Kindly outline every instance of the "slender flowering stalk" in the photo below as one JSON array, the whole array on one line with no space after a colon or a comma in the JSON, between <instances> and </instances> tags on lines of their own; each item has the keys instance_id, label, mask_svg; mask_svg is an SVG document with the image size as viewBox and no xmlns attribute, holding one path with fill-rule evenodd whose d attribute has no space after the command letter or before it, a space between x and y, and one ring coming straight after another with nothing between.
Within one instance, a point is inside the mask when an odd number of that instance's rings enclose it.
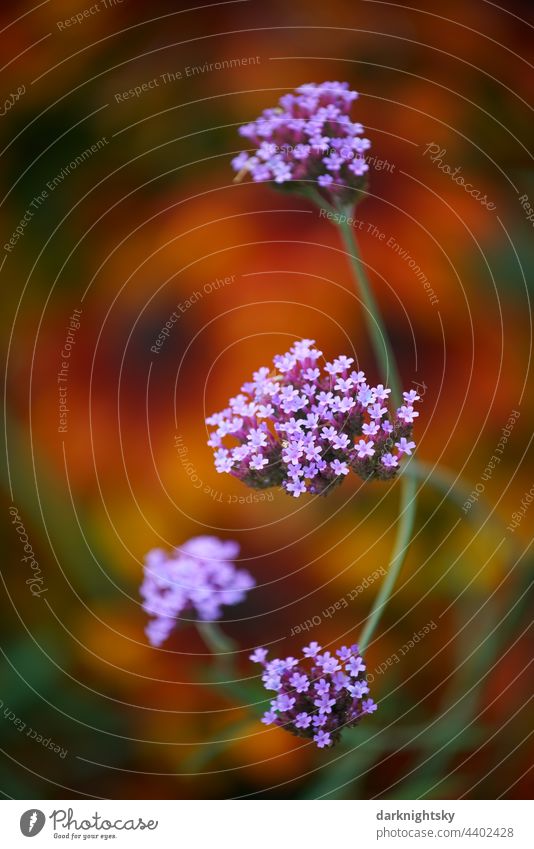
<instances>
[{"instance_id":1,"label":"slender flowering stalk","mask_svg":"<svg viewBox=\"0 0 534 849\"><path fill-rule=\"evenodd\" d=\"M277 693L263 717L262 722L267 725L274 724L297 736L312 739L319 748L330 747L339 741L343 729L357 725L363 716L373 712L378 708L371 698L366 698L369 691L365 676L365 665L356 645L349 647L343 646L332 655L329 651L323 651L316 641L303 648L303 657L300 661L292 657L267 661L267 649L257 648L249 658L263 666L262 680L266 689Z\"/></svg>"},{"instance_id":2,"label":"slender flowering stalk","mask_svg":"<svg viewBox=\"0 0 534 849\"><path fill-rule=\"evenodd\" d=\"M336 222L347 250L349 259L357 284L357 289L361 294L365 309L365 317L374 352L380 367L383 380L390 384L392 391L392 400L397 404L401 404L401 384L396 361L385 325L382 319L370 282L367 278L360 255L356 236L352 227L346 223L350 215L341 214Z\"/></svg>"},{"instance_id":3,"label":"slender flowering stalk","mask_svg":"<svg viewBox=\"0 0 534 849\"><path fill-rule=\"evenodd\" d=\"M211 652L218 657L219 661L223 662L227 665L231 655L236 651L236 643L223 632L217 623L196 620L195 625L204 642Z\"/></svg>"},{"instance_id":4,"label":"slender flowering stalk","mask_svg":"<svg viewBox=\"0 0 534 849\"><path fill-rule=\"evenodd\" d=\"M391 386L393 403L397 406L401 404L400 382L394 353L370 283L365 274L352 228L346 223L352 208L363 196L367 167L363 152L370 147L370 142L362 137L363 127L352 123L348 113L358 93L349 90L348 82L301 85L296 91L281 98L278 109L266 110L258 120L240 129L241 135L250 139L257 146L253 154L243 153L232 162L241 177L248 173L257 181L270 180L295 192L305 193L320 206L326 206L341 214L329 216L338 227L348 253L359 291L366 309L365 316L376 357L381 369L383 382ZM402 481L401 506L397 536L387 581L376 600L364 631L365 640L369 641L389 598L406 554L413 526L416 504L416 489L405 475ZM393 452L383 453L380 462L389 464L391 472L398 467L398 456ZM294 495L306 490L306 482L296 478ZM346 466L336 466L334 471L344 474ZM406 454L411 454L410 435L404 445L410 447ZM371 440L362 440L363 452Z\"/></svg>"},{"instance_id":5,"label":"slender flowering stalk","mask_svg":"<svg viewBox=\"0 0 534 849\"><path fill-rule=\"evenodd\" d=\"M208 444L214 449L215 465L218 472L232 474L252 488L280 486L290 495L298 498L302 493L327 494L352 470L364 479L390 480L398 473L402 456L411 454L416 445L411 439L414 420L419 414L412 405L421 398L414 390L403 393L403 403L395 410L390 409L388 398L391 390L380 384L374 387L367 384L364 372L353 369L354 359L343 355L319 368L318 362L322 352L313 347L315 340L305 339L295 343L287 353L273 357L274 370L263 367L254 373L251 381L241 386L241 394L231 398L227 408L209 417L205 422L213 428ZM230 440L232 444L225 446L223 440Z\"/></svg>"},{"instance_id":6,"label":"slender flowering stalk","mask_svg":"<svg viewBox=\"0 0 534 849\"><path fill-rule=\"evenodd\" d=\"M400 398L400 381L395 357L388 333L380 313L370 282L367 278L359 253L357 240L352 228L345 223L347 217L342 215L339 219L339 227L342 238L347 249L357 288L360 292L366 309L365 314L369 332L376 358L380 365L383 379L391 382L393 400L398 403ZM407 554L414 525L417 500L417 489L413 480L404 474L401 481L399 516L393 552L388 569L388 574L381 589L376 598L360 638L362 649L367 647L389 600Z\"/></svg>"},{"instance_id":7,"label":"slender flowering stalk","mask_svg":"<svg viewBox=\"0 0 534 849\"><path fill-rule=\"evenodd\" d=\"M404 561L410 542L415 516L416 485L413 478L407 477L403 482L399 512L399 519L393 552L389 565L387 575L375 600L360 637L360 643L362 650L366 649L388 602Z\"/></svg>"},{"instance_id":8,"label":"slender flowering stalk","mask_svg":"<svg viewBox=\"0 0 534 849\"><path fill-rule=\"evenodd\" d=\"M209 646L217 651L230 651L233 645L216 627L212 620L220 618L222 606L241 602L249 589L255 585L255 581L247 571L236 569L233 561L239 553L239 546L236 542L209 536L193 537L181 546L168 553L160 549L151 550L146 556L144 570L144 580L140 589L144 610L153 617L145 629L151 645L159 646L167 639L183 612L193 613L199 620L199 629Z\"/></svg>"}]
</instances>

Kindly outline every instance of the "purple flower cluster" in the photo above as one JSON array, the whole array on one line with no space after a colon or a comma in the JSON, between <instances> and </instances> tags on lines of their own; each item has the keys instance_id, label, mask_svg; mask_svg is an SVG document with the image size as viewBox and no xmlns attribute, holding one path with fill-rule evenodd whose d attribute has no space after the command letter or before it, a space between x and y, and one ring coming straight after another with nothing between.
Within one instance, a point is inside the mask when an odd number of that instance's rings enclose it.
<instances>
[{"instance_id":1,"label":"purple flower cluster","mask_svg":"<svg viewBox=\"0 0 534 849\"><path fill-rule=\"evenodd\" d=\"M295 343L288 353L274 357L274 373L264 366L254 373L252 381L244 384L239 395L230 399L228 408L209 417L205 422L214 428L207 444L214 449L215 465L218 472L232 474L252 488L282 486L288 494L297 497L303 493L324 494L339 484L351 469L365 480L375 478L388 481L398 473L401 456L412 454L415 444L411 439L414 419L419 415L412 405L421 398L414 390L403 394L405 403L392 413L388 407L389 390L381 384L374 387L368 385L364 372L353 370L353 357L341 356L325 364L322 370L316 364L322 352L312 347L315 340L304 339ZM227 437L234 441L233 447L224 447L223 442Z\"/></svg>"},{"instance_id":2,"label":"purple flower cluster","mask_svg":"<svg viewBox=\"0 0 534 849\"><path fill-rule=\"evenodd\" d=\"M191 611L201 620L219 619L222 605L236 604L244 599L247 590L254 586L255 582L247 571L236 569L232 561L239 554L239 544L229 540L224 541L212 536L199 536L190 539L183 545L173 550L170 554L160 549L151 550L145 557L144 580L140 588L144 610L154 618L147 626L146 633L152 645L159 646L165 641L176 624L177 617L184 611Z\"/></svg>"},{"instance_id":3,"label":"purple flower cluster","mask_svg":"<svg viewBox=\"0 0 534 849\"><path fill-rule=\"evenodd\" d=\"M280 98L278 107L266 109L257 120L240 128L240 135L250 140L256 148L255 153L241 152L231 163L239 175L250 174L254 181L273 181L277 184L300 180L305 187L309 181L315 182L322 194L329 200L352 201L351 189L363 186L363 175L369 170L363 154L370 148L370 140L362 138L363 126L351 120L349 115L352 102L358 97L357 92L350 90L347 82L326 82L301 85L294 93L289 93Z\"/></svg>"},{"instance_id":4,"label":"purple flower cluster","mask_svg":"<svg viewBox=\"0 0 534 849\"><path fill-rule=\"evenodd\" d=\"M277 692L262 720L265 725L275 724L298 736L313 739L320 749L335 744L339 739L343 728L355 726L364 715L376 711L377 705L369 698L364 698L369 691L365 676L365 665L356 645L349 647L343 646L332 655L329 651L321 652L321 646L315 641L303 649L304 658L300 662L292 657L267 661L267 649L257 648L249 658L263 666L262 680L266 689Z\"/></svg>"}]
</instances>

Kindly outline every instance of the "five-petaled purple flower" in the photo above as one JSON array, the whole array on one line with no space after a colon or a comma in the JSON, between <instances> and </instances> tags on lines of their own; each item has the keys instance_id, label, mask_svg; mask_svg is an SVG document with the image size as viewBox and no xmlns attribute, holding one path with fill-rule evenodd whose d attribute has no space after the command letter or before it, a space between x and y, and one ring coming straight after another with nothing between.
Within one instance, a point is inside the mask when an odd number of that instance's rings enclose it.
<instances>
[{"instance_id":1,"label":"five-petaled purple flower","mask_svg":"<svg viewBox=\"0 0 534 849\"><path fill-rule=\"evenodd\" d=\"M300 663L293 658L267 660L266 649L256 649L249 658L263 666L262 680L266 689L275 691L277 695L270 701L270 709L263 715L262 722L267 725L274 724L298 736L312 739L320 749L338 743L343 728L355 726L365 714L374 712L377 707L371 698L363 698L370 692L365 677L365 666L356 645L338 648L334 657L328 652L318 654L322 648L315 642L303 649L303 657Z\"/></svg>"},{"instance_id":2,"label":"five-petaled purple flower","mask_svg":"<svg viewBox=\"0 0 534 849\"><path fill-rule=\"evenodd\" d=\"M311 185L329 202L347 203L354 202L353 190L362 188L368 167L364 155L371 145L367 138L362 138L363 126L350 120L350 112L353 101L357 99L358 93L351 90L347 82L326 82L319 84L312 83L299 86L296 90L281 97L277 107L266 109L258 119L239 128L240 135L251 142L254 147L252 152L242 152L232 160L232 166L238 173L238 179L248 174L256 181L272 181L278 185L290 184L289 188L306 191Z\"/></svg>"},{"instance_id":3,"label":"five-petaled purple flower","mask_svg":"<svg viewBox=\"0 0 534 849\"><path fill-rule=\"evenodd\" d=\"M152 550L146 555L144 569L144 580L140 588L144 610L153 617L145 629L151 645L159 646L165 641L176 624L177 618L185 611L190 611L202 620L219 619L221 612L221 606L235 604L243 600L248 590L256 584L247 570L237 569L232 561L239 555L239 546L236 542L209 536L199 536L190 539L181 546L169 553L159 549ZM262 651L257 649L256 660L262 659Z\"/></svg>"},{"instance_id":4,"label":"five-petaled purple flower","mask_svg":"<svg viewBox=\"0 0 534 849\"><path fill-rule=\"evenodd\" d=\"M274 357L274 371L262 366L253 375L252 380L241 387L241 394L231 398L227 408L205 420L213 429L207 444L214 449L215 467L219 473L230 473L252 488L282 486L288 494L298 498L302 493L324 494L340 483L351 469L364 479L390 480L399 472L401 456L411 454L415 444L411 439L414 418L419 415L412 406L420 398L414 390L403 393L405 404L396 410L387 407L390 391L381 384L375 387L368 386L364 372L353 370L354 359L343 355L326 364L322 370L316 365L322 353L314 347L314 340L304 339L295 343L287 353ZM227 448L222 440L232 440Z\"/></svg>"}]
</instances>

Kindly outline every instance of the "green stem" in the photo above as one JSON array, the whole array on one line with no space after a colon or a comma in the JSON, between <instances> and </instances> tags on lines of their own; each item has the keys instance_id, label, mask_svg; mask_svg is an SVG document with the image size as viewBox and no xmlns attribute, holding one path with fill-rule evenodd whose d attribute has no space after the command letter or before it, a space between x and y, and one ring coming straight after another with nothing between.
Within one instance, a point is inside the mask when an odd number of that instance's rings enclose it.
<instances>
[{"instance_id":1,"label":"green stem","mask_svg":"<svg viewBox=\"0 0 534 849\"><path fill-rule=\"evenodd\" d=\"M392 399L396 405L402 404L399 374L387 332L381 320L380 313L364 269L353 228L341 219L338 225L354 271L366 310L366 319L374 350L381 367L385 384L388 380L392 391ZM427 481L430 486L443 493L446 498L461 507L469 499L474 487L460 478L456 473L436 464L429 464L414 458L402 469L402 475L413 477L421 481ZM505 525L481 498L467 513L467 518L471 520L484 519L497 530L506 533ZM338 210L348 218L352 214L352 210ZM509 542L511 549L515 550L514 546Z\"/></svg>"},{"instance_id":2,"label":"green stem","mask_svg":"<svg viewBox=\"0 0 534 849\"><path fill-rule=\"evenodd\" d=\"M367 647L391 595L396 581L404 561L411 538L416 510L416 497L417 491L415 478L405 477L400 498L398 527L393 552L387 574L376 598L358 643L361 653Z\"/></svg>"},{"instance_id":3,"label":"green stem","mask_svg":"<svg viewBox=\"0 0 534 849\"><path fill-rule=\"evenodd\" d=\"M236 649L236 645L220 628L215 622L205 622L199 620L195 622L197 629L209 650L215 655L217 660L222 663L228 663Z\"/></svg>"},{"instance_id":4,"label":"green stem","mask_svg":"<svg viewBox=\"0 0 534 849\"><path fill-rule=\"evenodd\" d=\"M401 385L396 361L390 340L362 262L353 229L341 216L338 225L365 308L366 321L375 355L379 364L384 384L390 386L393 404L397 408L402 402ZM415 479L408 476L402 476L401 484L398 527L395 543L386 578L375 600L359 641L361 652L367 647L391 595L397 578L407 554L415 518L417 489Z\"/></svg>"},{"instance_id":5,"label":"green stem","mask_svg":"<svg viewBox=\"0 0 534 849\"><path fill-rule=\"evenodd\" d=\"M365 316L375 355L380 365L382 377L385 384L390 386L393 402L397 408L402 402L401 387L399 375L391 344L369 281L368 281L360 255L353 228L341 219L338 226L343 239L365 308Z\"/></svg>"}]
</instances>

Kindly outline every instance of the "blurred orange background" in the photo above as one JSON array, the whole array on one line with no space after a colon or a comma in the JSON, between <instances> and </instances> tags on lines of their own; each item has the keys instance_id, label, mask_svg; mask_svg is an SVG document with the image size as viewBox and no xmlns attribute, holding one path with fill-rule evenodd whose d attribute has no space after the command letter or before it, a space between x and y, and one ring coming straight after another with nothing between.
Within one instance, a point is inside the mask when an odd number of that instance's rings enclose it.
<instances>
[{"instance_id":1,"label":"blurred orange background","mask_svg":"<svg viewBox=\"0 0 534 849\"><path fill-rule=\"evenodd\" d=\"M7 243L29 207L34 214L11 251L3 249L3 310L8 413L3 487L7 553L3 559L2 702L26 724L68 751L61 757L30 739L2 714L2 792L9 797L257 798L519 798L529 794L527 594L532 518L528 512L514 531L507 529L532 483L530 361L531 226L518 198L534 194L528 102L532 87L526 5L514 3L505 10L483 2L428 3L420 10L383 2L231 2L182 11L172 3L123 1L62 29L57 24L84 11L83 1L52 0L39 6L6 2L1 9L4 102L21 85L25 91L2 118L3 243ZM341 749L326 753L257 720L265 694L247 657L255 645L269 645L275 655L297 654L309 638L290 636L294 626L322 612L380 567L387 568L397 516L398 483L364 485L352 475L329 498L293 499L276 490L264 502L246 503L250 490L214 469L203 418L223 406L255 369L302 337L312 337L328 358L350 351L375 382L380 378L339 234L307 202L266 185L234 182L229 160L242 148L236 129L300 83L345 79L361 94L352 112L372 141L369 195L357 209L362 254L392 339L405 387L426 386L415 431L418 458L478 484L513 411L520 412L497 469L484 484L485 508L472 517L422 481L414 537L400 581L366 657L380 711L348 735ZM177 629L161 650L148 646L138 592L146 550L174 546L201 532L239 540L243 564L259 584L244 603L228 610L222 626L239 645L235 685L212 686L213 661L194 627ZM356 639L378 588L376 582L308 636L330 646ZM18 508L46 582L47 594L32 597L8 508ZM72 311L82 310L68 369L68 426L58 433L58 371ZM491 211L461 189L424 151L432 142L445 150L442 159L496 205ZM383 675L375 671L430 621L437 626ZM393 238L430 280L438 303L433 305L415 272L386 242ZM258 57L257 64L188 74L186 69L243 57ZM157 355L150 349L178 304L183 311ZM101 146L48 191L47 184L102 138ZM140 96L116 97L143 84ZM177 435L188 451L176 452Z\"/></svg>"}]
</instances>

